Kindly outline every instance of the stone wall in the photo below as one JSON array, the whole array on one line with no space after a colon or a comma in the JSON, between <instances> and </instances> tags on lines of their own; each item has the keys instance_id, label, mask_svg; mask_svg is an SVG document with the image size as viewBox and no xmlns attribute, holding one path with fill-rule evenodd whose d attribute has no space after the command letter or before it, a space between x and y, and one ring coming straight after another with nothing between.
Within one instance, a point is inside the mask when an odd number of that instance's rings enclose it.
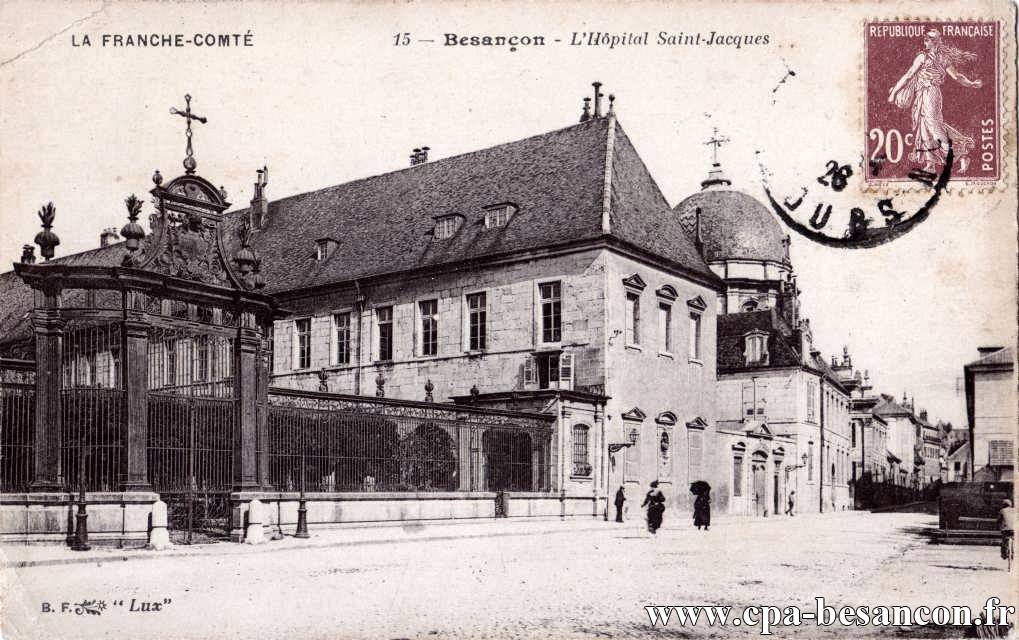
<instances>
[{"instance_id":1,"label":"stone wall","mask_svg":"<svg viewBox=\"0 0 1019 640\"><path fill-rule=\"evenodd\" d=\"M319 386L319 370L327 369L329 391L375 396L377 375L382 374L386 397L415 400L425 400L424 384L431 379L435 402L447 401L451 396L466 395L475 384L481 393L524 389L524 359L542 346L539 335L539 283L557 281L562 283L562 341L556 345L575 356L573 388L596 388L603 384L602 323L604 253L595 250L431 276L412 276L394 282L358 287L367 298L366 309L359 315L355 303L356 289L348 288L281 302L296 318L311 317L311 366L304 370L294 370L294 319L280 320L275 324L273 385L315 390ZM467 294L485 292L487 300L487 348L483 351L469 351ZM438 301L438 354L424 357L420 349L419 302L433 299ZM352 361L346 366L334 363L332 313L351 312ZM375 309L388 306L393 308L394 336L393 361L386 363L376 362L378 336Z\"/></svg>"}]
</instances>

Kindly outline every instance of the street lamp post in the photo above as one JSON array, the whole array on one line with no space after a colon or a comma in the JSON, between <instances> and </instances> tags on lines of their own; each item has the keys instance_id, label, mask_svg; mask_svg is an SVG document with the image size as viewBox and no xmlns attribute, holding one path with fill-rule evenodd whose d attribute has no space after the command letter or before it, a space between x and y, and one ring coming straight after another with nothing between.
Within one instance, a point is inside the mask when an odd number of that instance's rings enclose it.
<instances>
[{"instance_id":1,"label":"street lamp post","mask_svg":"<svg viewBox=\"0 0 1019 640\"><path fill-rule=\"evenodd\" d=\"M87 551L91 549L88 540L86 501L85 447L84 444L79 441L79 498L76 516L75 515L76 525L75 537L71 547L74 551Z\"/></svg>"},{"instance_id":2,"label":"street lamp post","mask_svg":"<svg viewBox=\"0 0 1019 640\"><path fill-rule=\"evenodd\" d=\"M639 439L639 432L636 428L632 428L628 435L628 442L624 443L610 443L608 446L608 453L612 455L623 449L631 447L635 445ZM608 522L608 500L606 500L606 506L604 514L604 520Z\"/></svg>"},{"instance_id":3,"label":"street lamp post","mask_svg":"<svg viewBox=\"0 0 1019 640\"><path fill-rule=\"evenodd\" d=\"M301 479L297 527L294 538L304 539L309 538L307 519L307 513L305 487L306 463L306 452L302 446L301 463Z\"/></svg>"}]
</instances>

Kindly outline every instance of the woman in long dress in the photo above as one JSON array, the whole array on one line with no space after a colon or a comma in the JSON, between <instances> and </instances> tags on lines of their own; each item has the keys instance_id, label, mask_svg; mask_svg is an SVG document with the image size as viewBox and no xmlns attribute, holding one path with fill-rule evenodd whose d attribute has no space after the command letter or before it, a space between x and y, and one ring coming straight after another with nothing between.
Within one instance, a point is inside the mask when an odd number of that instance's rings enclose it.
<instances>
[{"instance_id":1,"label":"woman in long dress","mask_svg":"<svg viewBox=\"0 0 1019 640\"><path fill-rule=\"evenodd\" d=\"M939 31L930 29L924 39L924 50L917 54L910 68L890 90L888 101L903 109L912 108L913 150L909 157L913 162L922 163L924 172L935 173L936 167L945 163L949 139L953 147L954 156L960 161L960 173L965 173L969 165L968 153L974 146L974 140L943 121L942 109L943 98L941 88L947 75L964 87L978 89L983 85L981 80L970 80L956 69L958 65L976 59L976 55L945 44Z\"/></svg>"},{"instance_id":2,"label":"woman in long dress","mask_svg":"<svg viewBox=\"0 0 1019 640\"><path fill-rule=\"evenodd\" d=\"M694 523L698 530L703 526L704 530L708 530L710 525L710 490L706 490L695 497L694 508Z\"/></svg>"},{"instance_id":3,"label":"woman in long dress","mask_svg":"<svg viewBox=\"0 0 1019 640\"><path fill-rule=\"evenodd\" d=\"M665 507L665 497L662 491L658 487L658 481L653 481L650 485L651 489L647 493L641 507L647 507L647 515L648 529L651 534L655 534L662 524Z\"/></svg>"}]
</instances>

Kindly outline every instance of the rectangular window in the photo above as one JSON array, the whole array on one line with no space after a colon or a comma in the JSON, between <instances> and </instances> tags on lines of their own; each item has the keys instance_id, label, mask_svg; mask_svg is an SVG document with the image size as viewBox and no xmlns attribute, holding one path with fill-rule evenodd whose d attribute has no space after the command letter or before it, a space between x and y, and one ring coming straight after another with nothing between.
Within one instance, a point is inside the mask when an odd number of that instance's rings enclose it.
<instances>
[{"instance_id":1,"label":"rectangular window","mask_svg":"<svg viewBox=\"0 0 1019 640\"><path fill-rule=\"evenodd\" d=\"M392 307L383 307L376 309L376 318L378 342L377 347L376 361L388 361L393 359L393 311Z\"/></svg>"},{"instance_id":2,"label":"rectangular window","mask_svg":"<svg viewBox=\"0 0 1019 640\"><path fill-rule=\"evenodd\" d=\"M816 420L816 405L817 401L816 396L817 396L816 385L813 381L807 382L807 420L812 422Z\"/></svg>"},{"instance_id":3,"label":"rectangular window","mask_svg":"<svg viewBox=\"0 0 1019 640\"><path fill-rule=\"evenodd\" d=\"M689 358L695 360L701 360L701 315L697 313L690 313L690 353Z\"/></svg>"},{"instance_id":4,"label":"rectangular window","mask_svg":"<svg viewBox=\"0 0 1019 640\"><path fill-rule=\"evenodd\" d=\"M195 380L201 382L207 381L209 376L209 345L207 336L200 336L196 338L196 363Z\"/></svg>"},{"instance_id":5,"label":"rectangular window","mask_svg":"<svg viewBox=\"0 0 1019 640\"><path fill-rule=\"evenodd\" d=\"M175 340L169 340L164 343L164 347L166 355L165 380L165 386L173 386L177 384L177 345Z\"/></svg>"},{"instance_id":6,"label":"rectangular window","mask_svg":"<svg viewBox=\"0 0 1019 640\"><path fill-rule=\"evenodd\" d=\"M561 341L561 282L556 282L539 284L541 303L541 335L543 343L553 343Z\"/></svg>"},{"instance_id":7,"label":"rectangular window","mask_svg":"<svg viewBox=\"0 0 1019 640\"><path fill-rule=\"evenodd\" d=\"M535 357L537 367L538 379L538 385L540 389L558 388L560 377L560 357L557 352L552 354L540 354Z\"/></svg>"},{"instance_id":8,"label":"rectangular window","mask_svg":"<svg viewBox=\"0 0 1019 640\"><path fill-rule=\"evenodd\" d=\"M660 333L662 337L663 350L668 353L672 353L672 331L671 320L672 308L670 304L659 303L659 317Z\"/></svg>"},{"instance_id":9,"label":"rectangular window","mask_svg":"<svg viewBox=\"0 0 1019 640\"><path fill-rule=\"evenodd\" d=\"M275 327L269 327L267 341L267 371L270 376L273 374L275 366L275 341L274 337L275 331ZM216 353L214 349L212 353Z\"/></svg>"},{"instance_id":10,"label":"rectangular window","mask_svg":"<svg viewBox=\"0 0 1019 640\"><path fill-rule=\"evenodd\" d=\"M446 239L452 237L457 230L458 216L445 216L437 220L434 233L436 239Z\"/></svg>"},{"instance_id":11,"label":"rectangular window","mask_svg":"<svg viewBox=\"0 0 1019 640\"><path fill-rule=\"evenodd\" d=\"M513 213L513 207L508 205L493 208L486 211L485 218L485 224L487 228L502 227L508 223Z\"/></svg>"},{"instance_id":12,"label":"rectangular window","mask_svg":"<svg viewBox=\"0 0 1019 640\"><path fill-rule=\"evenodd\" d=\"M487 298L486 293L482 292L467 295L469 343L468 348L472 351L485 350L487 347Z\"/></svg>"},{"instance_id":13,"label":"rectangular window","mask_svg":"<svg viewBox=\"0 0 1019 640\"><path fill-rule=\"evenodd\" d=\"M437 304L436 300L419 301L420 331L420 355L425 356L433 356L437 355L438 336Z\"/></svg>"},{"instance_id":14,"label":"rectangular window","mask_svg":"<svg viewBox=\"0 0 1019 640\"><path fill-rule=\"evenodd\" d=\"M334 339L335 351L333 355L333 364L345 365L350 363L351 349L351 314L348 312L334 314L333 318L334 328Z\"/></svg>"},{"instance_id":15,"label":"rectangular window","mask_svg":"<svg viewBox=\"0 0 1019 640\"><path fill-rule=\"evenodd\" d=\"M807 481L813 481L814 461L814 457L813 442L808 442L808 449L807 472Z\"/></svg>"},{"instance_id":16,"label":"rectangular window","mask_svg":"<svg viewBox=\"0 0 1019 640\"><path fill-rule=\"evenodd\" d=\"M733 459L733 496L742 496L743 461L743 455L735 455Z\"/></svg>"},{"instance_id":17,"label":"rectangular window","mask_svg":"<svg viewBox=\"0 0 1019 640\"><path fill-rule=\"evenodd\" d=\"M640 343L640 303L639 296L635 293L626 293L625 339L627 344L631 344L635 345Z\"/></svg>"},{"instance_id":18,"label":"rectangular window","mask_svg":"<svg viewBox=\"0 0 1019 640\"><path fill-rule=\"evenodd\" d=\"M297 337L297 369L309 369L311 365L311 318L305 318L296 320L295 324Z\"/></svg>"},{"instance_id":19,"label":"rectangular window","mask_svg":"<svg viewBox=\"0 0 1019 640\"><path fill-rule=\"evenodd\" d=\"M581 425L577 425L572 428L573 440L573 475L578 476L590 476L592 469L589 463L588 452L588 438L589 432L588 427Z\"/></svg>"}]
</instances>

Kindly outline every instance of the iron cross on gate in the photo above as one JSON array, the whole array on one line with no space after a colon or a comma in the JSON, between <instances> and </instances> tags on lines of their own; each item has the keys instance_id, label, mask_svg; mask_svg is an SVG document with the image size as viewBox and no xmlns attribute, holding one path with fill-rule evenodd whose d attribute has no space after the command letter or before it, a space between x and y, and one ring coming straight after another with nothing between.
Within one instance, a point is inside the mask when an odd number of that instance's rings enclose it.
<instances>
[{"instance_id":1,"label":"iron cross on gate","mask_svg":"<svg viewBox=\"0 0 1019 640\"><path fill-rule=\"evenodd\" d=\"M179 115L185 118L187 122L186 133L186 137L187 141L186 150L187 155L184 161L184 166L187 174L191 174L195 171L197 164L193 156L191 121L196 120L202 123L207 123L207 118L192 113L190 106L191 96L188 94L185 95L186 108L183 112L175 108L170 108L170 113L174 115Z\"/></svg>"}]
</instances>

